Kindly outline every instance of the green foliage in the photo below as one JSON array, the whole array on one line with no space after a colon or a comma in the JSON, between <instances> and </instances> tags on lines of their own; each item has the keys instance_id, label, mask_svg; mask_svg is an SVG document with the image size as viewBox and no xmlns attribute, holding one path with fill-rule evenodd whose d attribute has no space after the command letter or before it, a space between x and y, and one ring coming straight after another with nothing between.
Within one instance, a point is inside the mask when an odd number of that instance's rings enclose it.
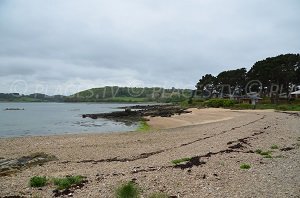
<instances>
[{"instance_id":1,"label":"green foliage","mask_svg":"<svg viewBox=\"0 0 300 198\"><path fill-rule=\"evenodd\" d=\"M145 132L150 130L151 128L149 124L145 121L140 121L139 126L137 130L138 131Z\"/></svg>"},{"instance_id":2,"label":"green foliage","mask_svg":"<svg viewBox=\"0 0 300 198\"><path fill-rule=\"evenodd\" d=\"M159 193L154 193L149 195L148 198L168 198L169 196L165 193L157 192Z\"/></svg>"},{"instance_id":3,"label":"green foliage","mask_svg":"<svg viewBox=\"0 0 300 198\"><path fill-rule=\"evenodd\" d=\"M35 176L31 178L29 183L31 187L42 187L46 185L47 183L47 178L45 177Z\"/></svg>"},{"instance_id":4,"label":"green foliage","mask_svg":"<svg viewBox=\"0 0 300 198\"><path fill-rule=\"evenodd\" d=\"M238 95L245 95L249 90L245 90L247 83L253 80L262 82L262 86L256 85L251 86L251 91L254 92L259 92L261 91L260 87L268 87L265 93L270 94L272 98L276 97L276 100L271 100L274 102L278 101L278 92L289 93L290 85L300 85L300 54L286 54L273 57L267 58L264 60L259 61L254 64L248 72L245 68L238 69L220 72L216 77L210 74L204 75L199 81L196 86L197 90L197 95L201 95L203 97L212 97L214 91L218 92L222 92L224 94L230 94L234 92ZM277 93L271 92L271 87L275 84L283 88L278 89ZM279 108L285 109L285 106Z\"/></svg>"},{"instance_id":5,"label":"green foliage","mask_svg":"<svg viewBox=\"0 0 300 198\"><path fill-rule=\"evenodd\" d=\"M273 152L271 151L263 151L259 154L262 155L269 155Z\"/></svg>"},{"instance_id":6,"label":"green foliage","mask_svg":"<svg viewBox=\"0 0 300 198\"><path fill-rule=\"evenodd\" d=\"M231 108L234 109L241 109L239 110L246 109L253 109L253 105L249 104L242 103L240 104L236 104Z\"/></svg>"},{"instance_id":7,"label":"green foliage","mask_svg":"<svg viewBox=\"0 0 300 198\"><path fill-rule=\"evenodd\" d=\"M261 155L265 158L272 158L272 154L271 156L272 151L263 151L260 149L258 149L254 152ZM275 149L277 147L278 149L277 145L273 145L271 148L274 146Z\"/></svg>"},{"instance_id":8,"label":"green foliage","mask_svg":"<svg viewBox=\"0 0 300 198\"><path fill-rule=\"evenodd\" d=\"M206 100L202 99L194 98L193 99L191 98L189 99L187 99L181 102L180 101L180 105L182 108L195 107L199 108L200 107L204 107L204 101Z\"/></svg>"},{"instance_id":9,"label":"green foliage","mask_svg":"<svg viewBox=\"0 0 300 198\"><path fill-rule=\"evenodd\" d=\"M272 155L268 154L269 155L263 155L263 158L272 158Z\"/></svg>"},{"instance_id":10,"label":"green foliage","mask_svg":"<svg viewBox=\"0 0 300 198\"><path fill-rule=\"evenodd\" d=\"M228 99L210 99L204 102L204 104L205 106L218 108L221 107L230 107L234 106L235 102L235 101Z\"/></svg>"},{"instance_id":11,"label":"green foliage","mask_svg":"<svg viewBox=\"0 0 300 198\"><path fill-rule=\"evenodd\" d=\"M140 190L138 186L132 182L131 181L126 183L125 183L121 185L121 186L116 189L116 198L139 198L140 196Z\"/></svg>"},{"instance_id":12,"label":"green foliage","mask_svg":"<svg viewBox=\"0 0 300 198\"><path fill-rule=\"evenodd\" d=\"M255 153L260 154L262 153L262 150L261 149L257 149L256 148Z\"/></svg>"},{"instance_id":13,"label":"green foliage","mask_svg":"<svg viewBox=\"0 0 300 198\"><path fill-rule=\"evenodd\" d=\"M74 184L79 184L83 181L83 177L79 175L77 176L68 176L64 178L54 178L53 182L57 187L57 189L61 190L69 188Z\"/></svg>"},{"instance_id":14,"label":"green foliage","mask_svg":"<svg viewBox=\"0 0 300 198\"><path fill-rule=\"evenodd\" d=\"M251 165L250 164L246 164L244 163L240 165L240 168L243 169L250 169L251 167Z\"/></svg>"},{"instance_id":15,"label":"green foliage","mask_svg":"<svg viewBox=\"0 0 300 198\"><path fill-rule=\"evenodd\" d=\"M271 149L279 149L279 147L278 146L274 144L274 145L271 146Z\"/></svg>"},{"instance_id":16,"label":"green foliage","mask_svg":"<svg viewBox=\"0 0 300 198\"><path fill-rule=\"evenodd\" d=\"M154 101L159 102L179 102L191 97L191 90L187 89L174 89L176 88L169 89L165 89L157 87L148 88L148 87L143 88L141 87L127 87L109 86L104 87L95 88L79 92L70 96L65 98L65 102L150 102Z\"/></svg>"},{"instance_id":17,"label":"green foliage","mask_svg":"<svg viewBox=\"0 0 300 198\"><path fill-rule=\"evenodd\" d=\"M172 160L171 162L176 165L177 165L183 162L186 162L191 160L191 158L182 158L180 159Z\"/></svg>"}]
</instances>

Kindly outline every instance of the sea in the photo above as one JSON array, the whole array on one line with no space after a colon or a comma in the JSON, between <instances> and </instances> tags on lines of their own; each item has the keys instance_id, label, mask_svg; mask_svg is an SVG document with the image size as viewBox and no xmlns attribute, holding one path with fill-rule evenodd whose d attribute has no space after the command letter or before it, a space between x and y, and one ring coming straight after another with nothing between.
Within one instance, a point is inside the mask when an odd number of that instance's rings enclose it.
<instances>
[{"instance_id":1,"label":"sea","mask_svg":"<svg viewBox=\"0 0 300 198\"><path fill-rule=\"evenodd\" d=\"M129 131L133 131L137 129L138 123L129 124L105 119L100 119L82 118L82 114L105 113L116 111L120 111L119 107L138 105L136 104L112 103L10 103L2 102L0 105L0 138L11 137L38 136L52 135L69 134L100 133L108 133ZM13 109L20 109L18 110L11 110Z\"/></svg>"}]
</instances>

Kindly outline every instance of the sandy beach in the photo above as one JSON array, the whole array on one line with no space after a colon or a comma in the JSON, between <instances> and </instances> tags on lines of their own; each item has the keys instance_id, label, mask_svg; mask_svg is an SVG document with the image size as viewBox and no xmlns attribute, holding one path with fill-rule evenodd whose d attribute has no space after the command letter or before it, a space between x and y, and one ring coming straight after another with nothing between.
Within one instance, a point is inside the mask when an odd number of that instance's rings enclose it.
<instances>
[{"instance_id":1,"label":"sandy beach","mask_svg":"<svg viewBox=\"0 0 300 198\"><path fill-rule=\"evenodd\" d=\"M142 190L142 197L146 197L152 192L164 192L173 197L199 198L204 197L300 197L300 113L287 113L268 110L254 110L236 111L224 109L191 109L192 113L173 116L165 118L157 117L150 118L149 125L153 128L148 132L134 132L102 134L68 135L38 137L4 138L0 139L0 160L15 159L35 153L42 152L54 156L58 159L41 165L28 167L9 175L0 177L0 197L10 196L29 197L53 197L54 186L49 185L41 188L30 188L28 182L32 176L60 177L68 175L80 175L85 176L88 182L81 188L65 196L80 197L114 197L115 188L123 182L133 181L139 185ZM192 157L199 160L200 164L188 164L184 166L174 166L170 161L186 157ZM258 149L265 151L272 150L272 158L265 158L254 151ZM244 170L239 167L244 163L251 165L250 169ZM279 149L271 149L272 145L277 145Z\"/></svg>"}]
</instances>

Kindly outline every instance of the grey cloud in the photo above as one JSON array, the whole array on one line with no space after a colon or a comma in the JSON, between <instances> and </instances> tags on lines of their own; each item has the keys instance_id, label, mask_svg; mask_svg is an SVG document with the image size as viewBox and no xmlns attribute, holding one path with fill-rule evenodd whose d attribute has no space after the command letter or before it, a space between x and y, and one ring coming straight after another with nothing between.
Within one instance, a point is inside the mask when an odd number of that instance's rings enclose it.
<instances>
[{"instance_id":1,"label":"grey cloud","mask_svg":"<svg viewBox=\"0 0 300 198\"><path fill-rule=\"evenodd\" d=\"M298 37L300 33L300 19L298 12L300 5L297 0L278 1L266 0L247 0L243 1L233 0L224 1L220 0L205 1L193 0L184 1L176 0L161 1L157 0L134 0L124 1L120 0L102 1L93 0L41 1L36 0L20 1L0 1L0 75L1 87L0 92L9 92L7 88L16 79L27 80L31 86L30 90L34 90L35 83L50 86L53 93L57 86L88 88L107 85L138 86L157 86L191 88L195 85L199 78L206 73L216 74L223 70L241 67L250 68L255 61L271 56L275 56L282 53L299 53L300 43ZM70 89L68 93L75 91Z\"/></svg>"}]
</instances>

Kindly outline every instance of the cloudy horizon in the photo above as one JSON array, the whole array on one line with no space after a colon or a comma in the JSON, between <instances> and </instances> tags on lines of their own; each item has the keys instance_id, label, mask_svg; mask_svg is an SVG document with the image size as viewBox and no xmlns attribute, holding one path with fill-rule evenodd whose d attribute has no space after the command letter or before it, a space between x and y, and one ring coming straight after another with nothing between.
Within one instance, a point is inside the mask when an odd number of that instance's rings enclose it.
<instances>
[{"instance_id":1,"label":"cloudy horizon","mask_svg":"<svg viewBox=\"0 0 300 198\"><path fill-rule=\"evenodd\" d=\"M300 31L300 17L298 13L300 6L299 0L276 1L266 0L230 0L226 1L218 0L190 0L186 1L174 0L130 0L126 1L118 0L103 1L91 0L42 1L32 0L25 1L1 0L0 8L0 92L19 92L25 94L40 92L51 95L58 94L68 95L86 89L105 86L124 86L149 87L156 86L168 88L174 87L192 89L200 78L207 73L215 75L222 71L244 67L248 69L257 61L282 54L300 52L300 43L299 39Z\"/></svg>"}]
</instances>

